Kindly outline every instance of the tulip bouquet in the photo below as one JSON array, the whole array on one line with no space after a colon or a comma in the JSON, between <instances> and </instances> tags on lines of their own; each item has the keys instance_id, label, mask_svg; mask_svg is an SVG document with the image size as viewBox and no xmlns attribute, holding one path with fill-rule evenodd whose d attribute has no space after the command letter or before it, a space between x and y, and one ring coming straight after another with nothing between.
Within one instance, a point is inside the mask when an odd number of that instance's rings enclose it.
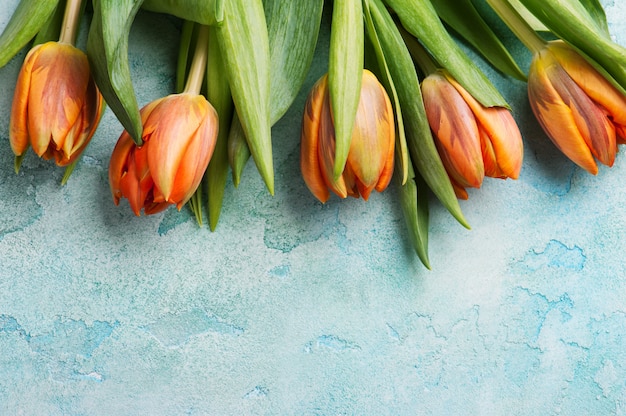
<instances>
[{"instance_id":1,"label":"tulip bouquet","mask_svg":"<svg viewBox=\"0 0 626 416\"><path fill-rule=\"evenodd\" d=\"M110 157L109 180L115 205L125 197L135 215L157 213L173 205L188 205L201 225L205 210L211 230L217 226L229 170L237 187L244 167L251 157L270 194L274 193L271 129L292 104L305 79L315 50L324 7L332 7L328 72L312 87L304 109L300 141L301 171L305 184L319 201L326 202L331 194L368 199L373 189L381 193L395 177L410 239L420 260L428 268L429 195L431 191L458 222L469 229L458 202L469 197L467 188L480 188L485 176L517 179L522 165L523 141L509 105L457 41L461 37L501 73L528 83L528 99L541 127L563 153L589 172L597 173L596 161L612 166L619 143L626 142L626 51L610 39L603 9L597 1L565 0L485 0L490 8L476 6L472 0L282 0L54 0L22 0L0 38L0 68L33 40L16 83L9 134L17 171L29 146L39 156L66 167L65 182L94 134L106 102L124 129ZM140 108L133 89L128 61L128 38L134 19L143 10L179 17L181 31L175 91ZM534 55L527 77L485 19L485 12L495 13ZM78 24L86 12L91 16L85 52L74 47Z\"/></svg>"}]
</instances>

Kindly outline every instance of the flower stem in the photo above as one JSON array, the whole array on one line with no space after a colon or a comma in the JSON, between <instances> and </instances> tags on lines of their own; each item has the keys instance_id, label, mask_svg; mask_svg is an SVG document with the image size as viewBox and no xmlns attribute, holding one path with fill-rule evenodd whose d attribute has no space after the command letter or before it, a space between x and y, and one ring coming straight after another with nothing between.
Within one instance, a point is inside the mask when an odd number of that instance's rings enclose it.
<instances>
[{"instance_id":1,"label":"flower stem","mask_svg":"<svg viewBox=\"0 0 626 416\"><path fill-rule=\"evenodd\" d=\"M68 0L66 6L60 35L59 42L73 44L75 43L79 19L81 14L82 0Z\"/></svg>"},{"instance_id":2,"label":"flower stem","mask_svg":"<svg viewBox=\"0 0 626 416\"><path fill-rule=\"evenodd\" d=\"M502 20L511 30L516 36L533 54L536 53L542 49L546 43L512 6L507 0L485 0Z\"/></svg>"},{"instance_id":3,"label":"flower stem","mask_svg":"<svg viewBox=\"0 0 626 416\"><path fill-rule=\"evenodd\" d=\"M201 89L205 74L207 63L209 32L209 27L205 25L200 25L197 38L193 59L190 68L186 84L183 93L200 94Z\"/></svg>"}]
</instances>

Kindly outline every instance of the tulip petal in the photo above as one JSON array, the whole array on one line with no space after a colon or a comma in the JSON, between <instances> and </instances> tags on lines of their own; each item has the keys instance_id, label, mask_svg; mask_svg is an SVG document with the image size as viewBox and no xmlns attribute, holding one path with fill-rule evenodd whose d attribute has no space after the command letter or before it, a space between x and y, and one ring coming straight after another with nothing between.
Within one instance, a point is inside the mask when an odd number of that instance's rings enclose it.
<instances>
[{"instance_id":1,"label":"tulip petal","mask_svg":"<svg viewBox=\"0 0 626 416\"><path fill-rule=\"evenodd\" d=\"M592 154L579 130L571 110L563 101L546 74L544 63L540 59L540 54L533 59L529 72L528 93L531 107L538 121L557 148L575 163L594 175L599 171Z\"/></svg>"},{"instance_id":2,"label":"tulip petal","mask_svg":"<svg viewBox=\"0 0 626 416\"><path fill-rule=\"evenodd\" d=\"M28 120L28 109L30 90L30 79L32 75L32 70L38 51L42 45L38 45L30 50L19 73L14 94L11 112L9 137L12 150L16 156L20 156L28 149L29 143Z\"/></svg>"},{"instance_id":3,"label":"tulip petal","mask_svg":"<svg viewBox=\"0 0 626 416\"><path fill-rule=\"evenodd\" d=\"M484 171L478 127L472 111L463 98L442 74L435 73L424 79L422 83L422 91L424 103L428 120L435 137L435 141L443 163L451 178L464 187L480 187L484 176Z\"/></svg>"},{"instance_id":4,"label":"tulip petal","mask_svg":"<svg viewBox=\"0 0 626 416\"><path fill-rule=\"evenodd\" d=\"M120 137L111 155L109 166L109 182L111 191L115 205L118 205L120 200L123 195L120 183L122 178L126 173L128 169L127 165L127 161L131 152L135 146L134 142L126 130L124 131Z\"/></svg>"},{"instance_id":5,"label":"tulip petal","mask_svg":"<svg viewBox=\"0 0 626 416\"><path fill-rule=\"evenodd\" d=\"M348 190L342 174L336 180L334 176L335 156L336 145L334 125L332 115L330 108L330 96L326 92L323 97L323 101L320 113L319 141L318 148L318 155L322 177L323 177L327 187L331 188L331 190L341 198L346 198L348 195Z\"/></svg>"},{"instance_id":6,"label":"tulip petal","mask_svg":"<svg viewBox=\"0 0 626 416\"><path fill-rule=\"evenodd\" d=\"M176 204L179 210L192 196L200 184L213 153L216 143L218 131L218 127L217 114L213 108L209 106L209 110L196 132L194 132L185 153L176 173L174 187L168 201Z\"/></svg>"},{"instance_id":7,"label":"tulip petal","mask_svg":"<svg viewBox=\"0 0 626 416\"><path fill-rule=\"evenodd\" d=\"M34 151L40 156L44 154L49 146L53 146L58 150L63 147L69 133L74 126L81 113L89 80L89 64L84 53L71 45L54 42L49 42L42 45L35 57L30 82L28 117L30 139Z\"/></svg>"},{"instance_id":8,"label":"tulip petal","mask_svg":"<svg viewBox=\"0 0 626 416\"><path fill-rule=\"evenodd\" d=\"M592 100L606 110L607 114L614 123L622 125L626 125L626 97L618 90L603 76L577 52L562 41L553 41L548 46L554 57L573 80Z\"/></svg>"},{"instance_id":9,"label":"tulip petal","mask_svg":"<svg viewBox=\"0 0 626 416\"><path fill-rule=\"evenodd\" d=\"M330 195L322 175L318 154L318 150L320 135L320 127L322 107L327 88L327 76L324 76L314 85L307 99L304 110L302 130L301 134L300 165L303 178L307 186L313 195L324 204L327 201Z\"/></svg>"},{"instance_id":10,"label":"tulip petal","mask_svg":"<svg viewBox=\"0 0 626 416\"><path fill-rule=\"evenodd\" d=\"M559 142L559 147L568 157L572 158L569 154L577 154L578 159L573 161L593 173L598 171L594 160L592 164L580 157L584 152L569 149L573 144L566 145L566 141L571 141L563 127L559 129L557 125L569 122L577 131L576 146L583 146L601 162L608 166L612 166L617 149L615 129L608 118L603 108L595 104L589 97L561 66L549 47L538 53L531 64L531 71L529 79L529 95L533 93L531 100L534 109L542 106L546 108L558 106L559 110L550 115L553 120L544 120L542 124L553 124L548 126L549 134L554 141ZM564 149L568 146L569 155ZM557 122L556 118L564 118Z\"/></svg>"},{"instance_id":11,"label":"tulip petal","mask_svg":"<svg viewBox=\"0 0 626 416\"><path fill-rule=\"evenodd\" d=\"M370 193L378 183L381 175L387 166L389 151L393 152L395 134L393 113L390 100L386 93L374 75L368 71L364 71L360 98L348 158L348 162L354 175L358 178L359 189L364 197Z\"/></svg>"},{"instance_id":12,"label":"tulip petal","mask_svg":"<svg viewBox=\"0 0 626 416\"><path fill-rule=\"evenodd\" d=\"M463 98L472 111L478 125L485 175L491 177L517 179L521 170L523 158L523 142L521 133L513 117L508 109L503 107L485 107L481 104L459 84L452 78L447 76L448 81L452 84Z\"/></svg>"},{"instance_id":13,"label":"tulip petal","mask_svg":"<svg viewBox=\"0 0 626 416\"><path fill-rule=\"evenodd\" d=\"M149 164L155 184L163 194L165 200L169 200L175 185L175 176L182 161L186 150L192 138L192 134L199 128L203 115L203 109L197 105L197 101L189 94L172 94L158 104L145 121L144 128L151 134L144 139L151 142L151 150L148 157Z\"/></svg>"}]
</instances>

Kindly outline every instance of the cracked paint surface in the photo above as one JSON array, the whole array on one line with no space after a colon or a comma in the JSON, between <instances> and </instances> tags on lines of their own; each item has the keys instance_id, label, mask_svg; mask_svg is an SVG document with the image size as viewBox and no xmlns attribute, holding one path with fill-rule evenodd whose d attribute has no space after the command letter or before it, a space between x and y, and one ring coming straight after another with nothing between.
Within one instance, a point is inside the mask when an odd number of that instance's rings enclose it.
<instances>
[{"instance_id":1,"label":"cracked paint surface","mask_svg":"<svg viewBox=\"0 0 626 416\"><path fill-rule=\"evenodd\" d=\"M107 182L108 157L122 129L108 108L100 127L67 185L59 186L63 171L28 154L16 176L7 137L13 84L25 51L0 70L0 84L10 90L0 96L0 138L7 144L0 151L0 415L524 415L626 415L626 267L622 248L626 229L626 197L622 191L626 160L620 151L613 169L604 168L593 178L567 161L540 131L525 100L524 85L489 73L512 105L525 139L525 164L518 181L488 180L461 205L473 230L464 230L433 200L431 211L430 251L432 271L425 270L412 252L394 186L366 202L333 198L322 206L308 192L298 170L300 119L307 91L324 71L329 31L323 30L316 60L303 90L290 111L273 129L277 195L270 198L252 163L248 163L239 188L227 187L221 220L215 233L199 227L186 209L136 219L125 201L114 207ZM172 91L179 29L175 19L155 14L139 14L130 37L130 64L140 106ZM604 1L616 41L626 45L626 10L619 1ZM0 3L0 29L5 27L17 0Z\"/></svg>"}]
</instances>

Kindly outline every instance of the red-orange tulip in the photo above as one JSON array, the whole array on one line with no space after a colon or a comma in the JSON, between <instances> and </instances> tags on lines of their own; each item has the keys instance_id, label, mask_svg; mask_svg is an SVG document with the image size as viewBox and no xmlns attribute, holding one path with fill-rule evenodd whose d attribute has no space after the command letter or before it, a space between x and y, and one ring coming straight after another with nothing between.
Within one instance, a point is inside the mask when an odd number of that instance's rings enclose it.
<instances>
[{"instance_id":1,"label":"red-orange tulip","mask_svg":"<svg viewBox=\"0 0 626 416\"><path fill-rule=\"evenodd\" d=\"M301 137L301 169L305 182L312 193L323 203L330 197L329 188L342 199L348 196L357 197L361 196L367 201L372 190L383 191L389 184L393 171L393 158L395 134L394 117L390 101L383 87L371 72L364 69L359 104L356 116L347 162L342 174L336 181L333 176L335 135L326 75L317 82L309 94L304 113Z\"/></svg>"},{"instance_id":2,"label":"red-orange tulip","mask_svg":"<svg viewBox=\"0 0 626 416\"><path fill-rule=\"evenodd\" d=\"M464 199L468 198L466 187L480 187L485 176L500 178L517 178L521 169L523 154L523 144L520 131L509 110L503 107L484 107L445 71L441 70L431 74L424 79L421 86L426 113L438 150L458 197Z\"/></svg>"},{"instance_id":3,"label":"red-orange tulip","mask_svg":"<svg viewBox=\"0 0 626 416\"><path fill-rule=\"evenodd\" d=\"M168 96L154 101L143 108L140 113L143 126L143 145L138 147L125 130L120 137L111 157L109 169L109 180L114 201L117 206L122 197L128 198L131 208L137 216L143 207L145 215L160 212L171 204L176 204L179 210L191 197L200 183L214 150L218 131L218 116L211 104L201 95L183 93Z\"/></svg>"},{"instance_id":4,"label":"red-orange tulip","mask_svg":"<svg viewBox=\"0 0 626 416\"><path fill-rule=\"evenodd\" d=\"M598 168L595 159L608 166L613 166L617 150L617 144L626 141L626 98L577 52L562 41L554 41L546 44L544 48L535 54L529 70L528 91L531 106L536 117L546 133L556 146L575 163L593 174L597 174Z\"/></svg>"},{"instance_id":5,"label":"red-orange tulip","mask_svg":"<svg viewBox=\"0 0 626 416\"><path fill-rule=\"evenodd\" d=\"M33 47L27 55L18 77L12 108L9 134L11 147L16 156L20 156L31 146L37 155L46 159L54 158L58 166L65 166L75 161L90 141L96 129L104 109L104 101L91 75L87 56L81 51L70 44L57 42L50 42Z\"/></svg>"}]
</instances>

